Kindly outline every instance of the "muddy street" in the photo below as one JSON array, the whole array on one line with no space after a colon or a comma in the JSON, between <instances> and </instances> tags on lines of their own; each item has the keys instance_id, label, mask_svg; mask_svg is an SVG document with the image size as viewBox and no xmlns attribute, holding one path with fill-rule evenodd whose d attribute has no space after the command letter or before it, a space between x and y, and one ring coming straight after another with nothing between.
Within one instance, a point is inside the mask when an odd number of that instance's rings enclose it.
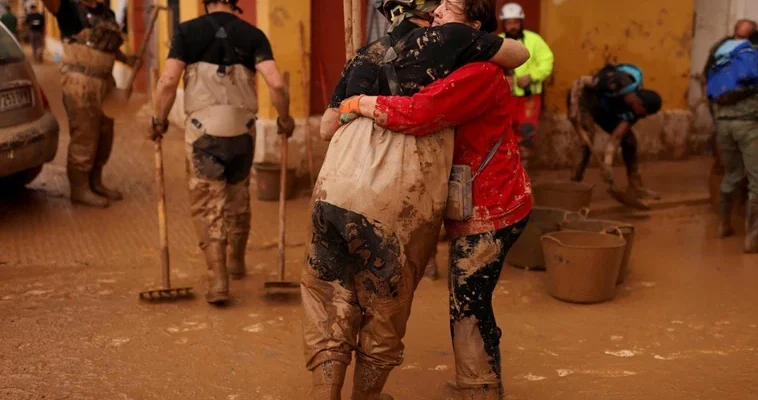
<instances>
[{"instance_id":1,"label":"muddy street","mask_svg":"<svg viewBox=\"0 0 758 400\"><path fill-rule=\"evenodd\" d=\"M0 205L0 400L42 399L193 399L244 400L306 399L311 377L304 368L299 298L266 298L262 282L276 277L277 203L253 200L253 227L248 249L248 278L231 282L232 307L215 309L203 302L203 261L189 214L181 131L171 128L164 143L173 285L195 286L195 301L159 305L139 303L138 292L161 285L152 142L146 139L147 115L117 117L115 153L105 170L106 179L125 193L125 200L103 210L71 206L65 174L67 127L62 106L56 65L35 68L62 127L58 155L26 192L1 194ZM611 303L583 306L560 302L547 295L545 273L505 267L495 297L495 312L502 332L503 374L507 399L622 399L755 399L758 355L758 290L758 258L741 253L741 235L720 242L715 236L716 217L702 200L710 159L696 159L684 162L642 165L651 186L683 201L641 215L610 209L614 218L634 222L637 234L631 261L631 274ZM420 283L406 337L405 362L391 375L386 391L399 399L454 399L456 394L445 385L454 368L448 325L447 269L442 267L440 280ZM308 199L302 196L288 203L287 279L298 280L303 260ZM441 243L437 262L447 265L447 245ZM608 204L602 185L597 185L597 204ZM684 173L690 181L671 176L671 171ZM351 389L349 374L344 395Z\"/></svg>"}]
</instances>

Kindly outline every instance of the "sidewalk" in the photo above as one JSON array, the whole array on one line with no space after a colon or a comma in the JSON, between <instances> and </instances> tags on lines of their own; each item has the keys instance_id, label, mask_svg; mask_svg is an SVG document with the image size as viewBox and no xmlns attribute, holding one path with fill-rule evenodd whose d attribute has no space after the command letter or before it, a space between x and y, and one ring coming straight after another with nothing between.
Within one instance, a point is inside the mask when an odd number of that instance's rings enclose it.
<instances>
[{"instance_id":1,"label":"sidewalk","mask_svg":"<svg viewBox=\"0 0 758 400\"><path fill-rule=\"evenodd\" d=\"M707 204L709 200L708 180L712 163L712 158L707 156L700 156L681 161L671 161L642 163L640 167L643 183L652 190L659 192L662 196L661 200L648 200L644 201L654 210L664 209L682 206ZM636 213L640 212L624 206L615 201L607 192L608 185L603 181L598 168L589 168L586 173L584 182L594 185L591 209L592 215L611 214ZM557 170L553 171L535 171L533 178L533 183L557 180L567 180L572 172L568 170ZM625 167L619 166L614 168L614 175L618 186L623 189L627 187Z\"/></svg>"}]
</instances>

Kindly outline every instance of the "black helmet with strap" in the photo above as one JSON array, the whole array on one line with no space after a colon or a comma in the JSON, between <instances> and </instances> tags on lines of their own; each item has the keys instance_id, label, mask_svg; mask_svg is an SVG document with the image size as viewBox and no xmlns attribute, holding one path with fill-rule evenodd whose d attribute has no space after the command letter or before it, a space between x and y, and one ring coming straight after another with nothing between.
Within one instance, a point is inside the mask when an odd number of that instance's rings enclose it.
<instances>
[{"instance_id":1,"label":"black helmet with strap","mask_svg":"<svg viewBox=\"0 0 758 400\"><path fill-rule=\"evenodd\" d=\"M392 24L390 30L406 18L419 18L431 22L433 18L429 14L435 10L440 4L440 0L377 0L377 8Z\"/></svg>"},{"instance_id":2,"label":"black helmet with strap","mask_svg":"<svg viewBox=\"0 0 758 400\"><path fill-rule=\"evenodd\" d=\"M237 5L238 1L239 0L203 0L203 5L205 6L206 12L207 14L207 6L210 4L219 3L226 4L230 6L237 12L241 14L243 13L243 10Z\"/></svg>"}]
</instances>

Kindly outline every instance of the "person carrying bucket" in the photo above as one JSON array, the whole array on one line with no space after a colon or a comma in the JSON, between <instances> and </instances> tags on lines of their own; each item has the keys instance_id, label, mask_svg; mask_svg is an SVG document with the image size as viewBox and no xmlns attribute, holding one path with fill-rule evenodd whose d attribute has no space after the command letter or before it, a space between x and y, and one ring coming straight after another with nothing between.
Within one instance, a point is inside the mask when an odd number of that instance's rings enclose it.
<instances>
[{"instance_id":1,"label":"person carrying bucket","mask_svg":"<svg viewBox=\"0 0 758 400\"><path fill-rule=\"evenodd\" d=\"M322 136L331 142L313 194L311 239L307 243L307 262L301 279L306 367L313 375L312 399L339 399L347 368L355 351L356 361L352 399L359 400L385 398L380 396L391 371L403 361L403 341L415 290L422 277L432 249L436 245L446 205L454 142L452 129L447 129L426 137L415 137L386 130L367 118L343 119L346 123L339 131L340 110L327 111L322 123ZM458 23L429 27L433 9L427 1L411 0L382 2L381 12L392 21L390 34L360 50L358 56L349 62L334 94L332 105L357 104L360 96L369 93L410 95L437 79L472 61L493 59L506 68L515 68L529 57L524 45L477 30L468 24ZM494 0L466 0L484 11L494 9ZM440 7L462 9L464 0L445 0ZM489 24L495 25L494 15L490 16ZM358 114L345 111L345 116Z\"/></svg>"},{"instance_id":2,"label":"person carrying bucket","mask_svg":"<svg viewBox=\"0 0 758 400\"><path fill-rule=\"evenodd\" d=\"M594 132L595 125L610 135L605 151L604 163L601 167L605 176L612 176L611 167L616 150L620 146L627 171L628 183L627 193L635 198L642 199L647 198L660 199L660 195L644 186L639 171L637 138L632 128L640 119L656 114L661 108L661 97L654 91L642 88L642 70L631 64L607 64L594 76L582 76L576 79L571 90L567 95L568 118L577 131L581 129L589 133ZM583 144L581 158L571 178L572 181L581 182L592 154L592 148Z\"/></svg>"},{"instance_id":3,"label":"person carrying bucket","mask_svg":"<svg viewBox=\"0 0 758 400\"><path fill-rule=\"evenodd\" d=\"M185 137L191 212L207 266L207 282L206 301L213 305L223 305L229 301L229 276L239 280L246 275L245 252L250 229L250 210L249 183L254 151L257 102L255 86L255 71L260 72L269 89L272 101L278 113L278 134L289 136L294 132L294 122L289 112L289 94L287 86L275 63L269 41L263 32L234 14L242 12L235 0L204 0L206 15L181 23L174 34L165 68L156 88L153 101L154 107L150 136L152 140L160 141L168 128L167 117L174 103L180 77L185 76L184 107L187 114Z\"/></svg>"}]
</instances>

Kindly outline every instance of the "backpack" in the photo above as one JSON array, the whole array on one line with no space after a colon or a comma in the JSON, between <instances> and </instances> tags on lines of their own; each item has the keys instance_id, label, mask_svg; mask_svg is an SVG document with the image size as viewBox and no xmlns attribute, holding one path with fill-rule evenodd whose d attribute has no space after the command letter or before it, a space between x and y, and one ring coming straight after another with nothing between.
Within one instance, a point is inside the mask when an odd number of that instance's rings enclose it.
<instances>
[{"instance_id":1,"label":"backpack","mask_svg":"<svg viewBox=\"0 0 758 400\"><path fill-rule=\"evenodd\" d=\"M595 75L597 82L595 89L598 93L605 97L618 97L635 91L641 87L643 82L643 74L640 68L632 64L607 64Z\"/></svg>"},{"instance_id":2,"label":"backpack","mask_svg":"<svg viewBox=\"0 0 758 400\"><path fill-rule=\"evenodd\" d=\"M749 40L727 40L716 50L714 63L707 74L706 87L707 98L714 100L733 93L758 86L758 53Z\"/></svg>"}]
</instances>

